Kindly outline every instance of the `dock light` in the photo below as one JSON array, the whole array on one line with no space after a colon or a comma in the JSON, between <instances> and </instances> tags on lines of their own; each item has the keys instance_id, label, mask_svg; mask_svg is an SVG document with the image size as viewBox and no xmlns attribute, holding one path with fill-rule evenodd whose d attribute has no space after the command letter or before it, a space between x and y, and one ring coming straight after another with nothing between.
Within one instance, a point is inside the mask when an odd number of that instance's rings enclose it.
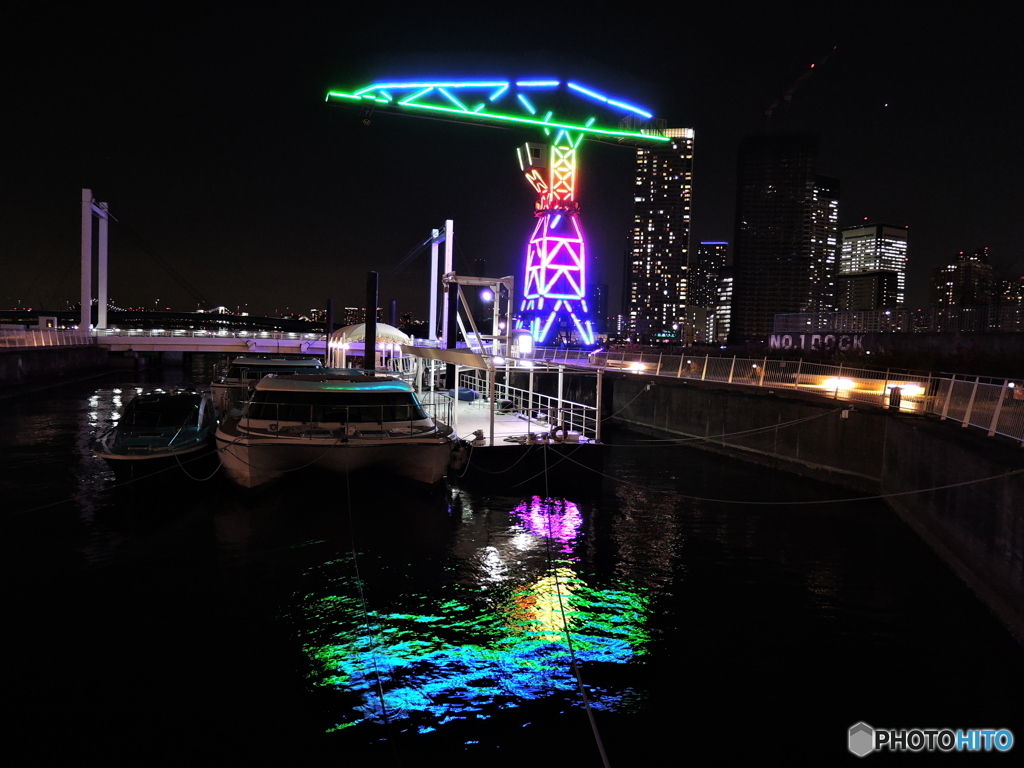
<instances>
[{"instance_id":1,"label":"dock light","mask_svg":"<svg viewBox=\"0 0 1024 768\"><path fill-rule=\"evenodd\" d=\"M504 357L500 356L493 356L492 361L493 365L498 366L504 366L506 361Z\"/></svg>"},{"instance_id":2,"label":"dock light","mask_svg":"<svg viewBox=\"0 0 1024 768\"><path fill-rule=\"evenodd\" d=\"M839 378L835 378L826 379L823 383L823 387L829 390L841 390L843 391L851 389L855 386L855 382L851 379L843 377Z\"/></svg>"},{"instance_id":3,"label":"dock light","mask_svg":"<svg viewBox=\"0 0 1024 768\"><path fill-rule=\"evenodd\" d=\"M887 385L886 389L888 390L899 389L902 396L911 397L923 395L925 391L924 387L915 383L895 383Z\"/></svg>"},{"instance_id":4,"label":"dock light","mask_svg":"<svg viewBox=\"0 0 1024 768\"><path fill-rule=\"evenodd\" d=\"M632 371L641 371L645 370L646 366L642 363L638 362L634 362L630 364L628 369Z\"/></svg>"},{"instance_id":5,"label":"dock light","mask_svg":"<svg viewBox=\"0 0 1024 768\"><path fill-rule=\"evenodd\" d=\"M493 301L494 297L494 292L490 289L486 288L480 291L480 298L485 302L489 302Z\"/></svg>"},{"instance_id":6,"label":"dock light","mask_svg":"<svg viewBox=\"0 0 1024 768\"><path fill-rule=\"evenodd\" d=\"M534 349L533 342L533 338L530 332L524 328L512 331L511 337L512 356L520 358L532 358Z\"/></svg>"}]
</instances>

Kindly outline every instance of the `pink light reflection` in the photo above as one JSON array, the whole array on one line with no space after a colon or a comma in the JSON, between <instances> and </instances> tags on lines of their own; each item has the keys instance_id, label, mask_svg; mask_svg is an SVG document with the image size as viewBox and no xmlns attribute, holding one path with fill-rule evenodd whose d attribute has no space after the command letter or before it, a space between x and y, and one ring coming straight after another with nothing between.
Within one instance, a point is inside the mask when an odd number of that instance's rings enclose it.
<instances>
[{"instance_id":1,"label":"pink light reflection","mask_svg":"<svg viewBox=\"0 0 1024 768\"><path fill-rule=\"evenodd\" d=\"M562 499L543 499L539 496L535 496L528 502L524 502L513 509L513 513L521 520L531 534L552 539L566 545L558 551L568 554L573 551L572 545L578 535L582 522L582 515L576 503Z\"/></svg>"}]
</instances>

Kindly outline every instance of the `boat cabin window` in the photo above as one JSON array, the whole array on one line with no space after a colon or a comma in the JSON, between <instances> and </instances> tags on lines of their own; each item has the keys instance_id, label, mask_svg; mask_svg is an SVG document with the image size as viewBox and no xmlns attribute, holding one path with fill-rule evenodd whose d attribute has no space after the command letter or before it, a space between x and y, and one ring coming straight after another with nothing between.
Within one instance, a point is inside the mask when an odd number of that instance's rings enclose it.
<instances>
[{"instance_id":1,"label":"boat cabin window","mask_svg":"<svg viewBox=\"0 0 1024 768\"><path fill-rule=\"evenodd\" d=\"M259 390L253 394L248 414L250 418L278 421L309 422L379 422L424 420L428 418L412 392L316 392Z\"/></svg>"},{"instance_id":2,"label":"boat cabin window","mask_svg":"<svg viewBox=\"0 0 1024 768\"><path fill-rule=\"evenodd\" d=\"M167 400L138 396L129 402L117 426L122 429L149 429L198 425L200 411L200 399L178 398Z\"/></svg>"}]
</instances>

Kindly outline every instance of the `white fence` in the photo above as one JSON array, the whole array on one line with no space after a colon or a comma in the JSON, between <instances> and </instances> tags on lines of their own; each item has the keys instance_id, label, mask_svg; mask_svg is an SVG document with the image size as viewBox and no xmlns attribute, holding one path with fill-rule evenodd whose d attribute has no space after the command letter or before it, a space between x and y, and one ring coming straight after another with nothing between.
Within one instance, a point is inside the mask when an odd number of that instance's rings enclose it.
<instances>
[{"instance_id":1,"label":"white fence","mask_svg":"<svg viewBox=\"0 0 1024 768\"><path fill-rule=\"evenodd\" d=\"M54 346L76 346L97 344L91 333L65 330L39 329L2 329L0 333L0 347L31 347Z\"/></svg>"},{"instance_id":2,"label":"white fence","mask_svg":"<svg viewBox=\"0 0 1024 768\"><path fill-rule=\"evenodd\" d=\"M534 358L552 362L645 374L812 393L831 399L870 404L909 413L929 413L984 430L988 436L1001 435L1024 443L1024 381L985 379L981 377L964 378L957 376L874 370L804 361L675 355L654 353L606 352L553 348L537 348Z\"/></svg>"}]
</instances>

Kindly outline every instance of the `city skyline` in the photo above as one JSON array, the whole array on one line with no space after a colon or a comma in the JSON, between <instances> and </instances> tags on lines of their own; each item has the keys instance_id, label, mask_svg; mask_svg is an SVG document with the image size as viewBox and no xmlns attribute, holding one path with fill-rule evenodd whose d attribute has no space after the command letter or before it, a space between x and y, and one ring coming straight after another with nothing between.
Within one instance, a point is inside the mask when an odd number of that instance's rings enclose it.
<instances>
[{"instance_id":1,"label":"city skyline","mask_svg":"<svg viewBox=\"0 0 1024 768\"><path fill-rule=\"evenodd\" d=\"M761 131L811 130L821 135L822 172L843 181L842 228L867 218L909 227L908 304L926 304L930 271L956 253L988 246L996 266L1024 272L1022 238L1015 225L1024 206L1017 180L1024 169L1015 148L1020 77L1013 26L962 13L919 19L908 11L885 12L894 27L917 30L897 47L854 34L866 11L835 10L826 15L757 11L731 24L722 11L695 12L699 33L684 45L653 24L640 57L610 53L621 30L612 17L589 16L560 50L526 50L510 29L496 26L486 52L474 52L484 23L454 10L448 23L450 54L438 54L412 22L389 25L386 46L370 33L352 40L336 32L361 28L359 14L290 18L258 8L228 5L196 15L155 15L116 25L71 9L58 18L28 18L22 40L8 49L13 73L9 102L16 135L8 156L0 241L5 272L3 305L63 305L77 300L80 190L89 187L111 210L111 296L123 305L166 303L181 311L195 307L199 293L208 306L250 304L250 312L295 311L359 301L351 292L370 268L382 275L381 299L424 315L427 271L423 257L397 272L403 258L449 217L455 221L457 268L484 257L495 274L521 276L521 255L531 234L518 213L532 203L513 156L523 133L357 112L324 104L325 92L392 75L574 76L647 105L657 117L695 128L692 240L732 240L736 150L744 136ZM615 313L632 211L632 151L594 142L579 182L588 229L593 283L609 283ZM829 57L766 119L763 112L829 51Z\"/></svg>"}]
</instances>

